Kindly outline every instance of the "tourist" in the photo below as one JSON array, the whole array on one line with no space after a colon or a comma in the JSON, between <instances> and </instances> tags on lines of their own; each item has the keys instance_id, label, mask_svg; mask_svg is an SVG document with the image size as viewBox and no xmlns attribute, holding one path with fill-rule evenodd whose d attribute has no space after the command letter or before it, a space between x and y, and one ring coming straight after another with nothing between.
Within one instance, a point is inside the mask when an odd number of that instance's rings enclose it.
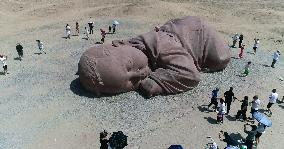
<instances>
[{"instance_id":1,"label":"tourist","mask_svg":"<svg viewBox=\"0 0 284 149\"><path fill-rule=\"evenodd\" d=\"M44 50L44 46L42 41L38 40L36 40L38 44L38 46L40 53L43 52L46 54L46 52Z\"/></svg>"},{"instance_id":2,"label":"tourist","mask_svg":"<svg viewBox=\"0 0 284 149\"><path fill-rule=\"evenodd\" d=\"M18 57L20 61L22 60L23 56L23 47L19 42L16 46L16 50L18 54L19 57Z\"/></svg>"},{"instance_id":3,"label":"tourist","mask_svg":"<svg viewBox=\"0 0 284 149\"><path fill-rule=\"evenodd\" d=\"M272 68L276 68L274 67L275 63L279 60L280 55L281 55L279 50L278 50L274 53L273 58L273 60L271 66Z\"/></svg>"},{"instance_id":4,"label":"tourist","mask_svg":"<svg viewBox=\"0 0 284 149\"><path fill-rule=\"evenodd\" d=\"M256 129L257 132L255 136L256 143L259 144L259 139L262 134L265 133L266 125L262 124L263 123L258 123L257 130Z\"/></svg>"},{"instance_id":5,"label":"tourist","mask_svg":"<svg viewBox=\"0 0 284 149\"><path fill-rule=\"evenodd\" d=\"M6 60L7 62L7 56L3 55L0 55L0 61L3 63L4 75L8 74L7 73L7 65Z\"/></svg>"},{"instance_id":6,"label":"tourist","mask_svg":"<svg viewBox=\"0 0 284 149\"><path fill-rule=\"evenodd\" d=\"M244 71L243 75L244 73L244 77L247 77L248 76L251 64L251 61L249 61L246 65Z\"/></svg>"},{"instance_id":7,"label":"tourist","mask_svg":"<svg viewBox=\"0 0 284 149\"><path fill-rule=\"evenodd\" d=\"M253 113L256 112L258 112L259 109L261 104L260 99L259 100L258 95L256 95L253 97L253 101L250 103L252 104L251 108L251 112L250 112L252 115L252 121L254 118L253 117Z\"/></svg>"},{"instance_id":8,"label":"tourist","mask_svg":"<svg viewBox=\"0 0 284 149\"><path fill-rule=\"evenodd\" d=\"M71 28L68 23L65 28L66 28L66 40L67 38L70 39L71 35Z\"/></svg>"},{"instance_id":9,"label":"tourist","mask_svg":"<svg viewBox=\"0 0 284 149\"><path fill-rule=\"evenodd\" d=\"M79 24L80 23L76 22L76 33L78 37L79 35Z\"/></svg>"},{"instance_id":10,"label":"tourist","mask_svg":"<svg viewBox=\"0 0 284 149\"><path fill-rule=\"evenodd\" d=\"M239 48L243 47L242 46L243 36L244 35L240 34L239 39Z\"/></svg>"},{"instance_id":11,"label":"tourist","mask_svg":"<svg viewBox=\"0 0 284 149\"><path fill-rule=\"evenodd\" d=\"M211 96L212 94L211 100L208 106L208 111L209 109L212 104L214 105L214 110L216 111L218 104L217 98L218 96L219 89L217 86L212 92Z\"/></svg>"},{"instance_id":12,"label":"tourist","mask_svg":"<svg viewBox=\"0 0 284 149\"><path fill-rule=\"evenodd\" d=\"M267 110L266 110L270 115L271 116L272 115L272 111L270 109L273 104L276 103L277 99L278 101L278 94L276 93L276 89L273 89L272 92L269 97L269 101L267 106Z\"/></svg>"},{"instance_id":13,"label":"tourist","mask_svg":"<svg viewBox=\"0 0 284 149\"><path fill-rule=\"evenodd\" d=\"M103 29L100 29L101 33L101 37L102 35L101 40L102 45L105 41L106 33Z\"/></svg>"},{"instance_id":14,"label":"tourist","mask_svg":"<svg viewBox=\"0 0 284 149\"><path fill-rule=\"evenodd\" d=\"M91 21L88 23L89 27L89 34L93 34L94 22Z\"/></svg>"},{"instance_id":15,"label":"tourist","mask_svg":"<svg viewBox=\"0 0 284 149\"><path fill-rule=\"evenodd\" d=\"M233 44L232 47L235 48L237 46L235 46L239 37L238 34L239 33L235 33L233 37L232 36L233 40Z\"/></svg>"},{"instance_id":16,"label":"tourist","mask_svg":"<svg viewBox=\"0 0 284 149\"><path fill-rule=\"evenodd\" d=\"M243 58L243 54L245 45L243 43L240 47L240 49L239 58Z\"/></svg>"},{"instance_id":17,"label":"tourist","mask_svg":"<svg viewBox=\"0 0 284 149\"><path fill-rule=\"evenodd\" d=\"M248 96L245 96L243 100L240 102L242 102L241 106L241 110L238 111L236 117L236 119L239 119L241 115L242 117L242 118L245 122L247 119L246 114L248 106Z\"/></svg>"},{"instance_id":18,"label":"tourist","mask_svg":"<svg viewBox=\"0 0 284 149\"><path fill-rule=\"evenodd\" d=\"M111 28L110 24L108 28L108 33L111 33L112 26Z\"/></svg>"},{"instance_id":19,"label":"tourist","mask_svg":"<svg viewBox=\"0 0 284 149\"><path fill-rule=\"evenodd\" d=\"M251 125L247 123L245 124L244 125L244 132L247 133L247 137L245 138L244 143L247 147L247 149L252 149L253 145L254 145L255 137L257 133L257 126L255 125ZM249 131L246 126L251 126L251 130Z\"/></svg>"},{"instance_id":20,"label":"tourist","mask_svg":"<svg viewBox=\"0 0 284 149\"><path fill-rule=\"evenodd\" d=\"M107 137L108 135L108 134L104 129L104 131L100 133L100 145L101 143L100 149L108 149L108 145L109 147L108 143L109 141Z\"/></svg>"},{"instance_id":21,"label":"tourist","mask_svg":"<svg viewBox=\"0 0 284 149\"><path fill-rule=\"evenodd\" d=\"M225 113L226 115L226 108L225 104L224 99L220 98L219 111L218 109L217 119L217 123L223 123L223 119Z\"/></svg>"},{"instance_id":22,"label":"tourist","mask_svg":"<svg viewBox=\"0 0 284 149\"><path fill-rule=\"evenodd\" d=\"M86 36L86 40L90 39L89 38L89 32L87 27L85 27L85 33L84 33Z\"/></svg>"},{"instance_id":23,"label":"tourist","mask_svg":"<svg viewBox=\"0 0 284 149\"><path fill-rule=\"evenodd\" d=\"M254 47L253 45L254 54L256 54L257 49L260 42L259 39L254 39Z\"/></svg>"},{"instance_id":24,"label":"tourist","mask_svg":"<svg viewBox=\"0 0 284 149\"><path fill-rule=\"evenodd\" d=\"M227 91L224 93L225 101L227 108L227 114L229 114L231 103L234 101L232 100L237 98L234 96L233 90L233 87L230 87L229 91Z\"/></svg>"},{"instance_id":25,"label":"tourist","mask_svg":"<svg viewBox=\"0 0 284 149\"><path fill-rule=\"evenodd\" d=\"M116 25L117 24L113 23L112 27L113 31L113 35L116 31Z\"/></svg>"}]
</instances>

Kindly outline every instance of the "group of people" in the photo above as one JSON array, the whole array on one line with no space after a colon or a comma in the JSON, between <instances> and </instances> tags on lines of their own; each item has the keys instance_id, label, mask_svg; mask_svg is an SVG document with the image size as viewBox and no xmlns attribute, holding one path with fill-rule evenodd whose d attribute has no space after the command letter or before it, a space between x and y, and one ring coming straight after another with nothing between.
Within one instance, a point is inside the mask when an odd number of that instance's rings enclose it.
<instances>
[{"instance_id":1,"label":"group of people","mask_svg":"<svg viewBox=\"0 0 284 149\"><path fill-rule=\"evenodd\" d=\"M89 34L94 34L94 23L95 22L92 21L88 22L88 28L87 26L83 29L85 30L84 33L86 36L86 40L89 40ZM116 21L114 21L113 24L108 27L108 31L109 35L110 33L114 34L116 33L116 29L118 22ZM71 39L71 28L69 24L68 23L65 27L66 33L66 39ZM105 42L106 34L107 34L105 30L101 28L100 30L101 34L101 43L103 44ZM78 36L79 36L80 30L79 24L77 21L75 24L76 33L73 35Z\"/></svg>"},{"instance_id":2,"label":"group of people","mask_svg":"<svg viewBox=\"0 0 284 149\"><path fill-rule=\"evenodd\" d=\"M236 44L239 39L239 45L240 51L239 55L238 55L240 59L242 59L244 54L245 46L245 44L243 44L244 36L242 34L238 35L238 33L235 33L232 38L233 39L233 43L231 47L234 48L236 48ZM271 65L272 68L276 68L275 67L276 62L279 60L281 54L279 50L276 50L273 54L273 59ZM246 77L249 75L251 63L253 62L249 61L245 66L243 73L243 76ZM254 54L256 54L256 52L259 46L260 41L261 40L256 38L254 39L253 50Z\"/></svg>"},{"instance_id":3,"label":"group of people","mask_svg":"<svg viewBox=\"0 0 284 149\"><path fill-rule=\"evenodd\" d=\"M241 107L241 108L237 113L235 117L237 121L238 120L246 121L245 128L248 124L252 127L250 132L245 129L245 132L249 134L244 143L247 147L249 149L251 149L253 145L258 145L260 136L264 133L267 126L259 121L258 126L254 125L255 117L254 115L258 112L261 107L261 101L258 96L258 95L253 96L253 100L249 103L249 97L245 95L243 100L239 100L235 95L233 91L233 87L229 87L231 88L229 90L225 92L223 97L220 97L219 92L220 90L217 86L212 92L211 100L209 104L208 105L208 110L209 112L211 106L214 105L213 109L217 112L217 123L221 124L222 122L223 124L223 119L224 115L228 115L230 111L232 103L236 100L242 102ZM283 96L281 101L280 101L279 96L275 89L273 89L271 94L270 94L268 98L268 102L266 106L265 113L268 117L272 116L271 106L272 107L278 100L279 102L279 103L284 101L284 96ZM227 143L232 145L228 140L229 136L225 133L222 130L220 133L224 136ZM249 105L251 105L251 118L248 118L246 114L248 109ZM218 102L219 99L219 104ZM248 123L250 122L251 124ZM225 139L220 139L223 140Z\"/></svg>"}]
</instances>

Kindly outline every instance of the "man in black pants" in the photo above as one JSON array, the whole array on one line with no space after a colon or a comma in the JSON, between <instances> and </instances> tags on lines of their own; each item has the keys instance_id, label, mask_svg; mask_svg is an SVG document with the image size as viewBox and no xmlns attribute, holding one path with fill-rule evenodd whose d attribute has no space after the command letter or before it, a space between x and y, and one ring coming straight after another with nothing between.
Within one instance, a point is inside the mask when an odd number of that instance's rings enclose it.
<instances>
[{"instance_id":1,"label":"man in black pants","mask_svg":"<svg viewBox=\"0 0 284 149\"><path fill-rule=\"evenodd\" d=\"M252 149L253 145L254 145L255 137L257 133L257 126L255 125L251 125L247 123L247 124L244 125L244 132L247 133L247 136L244 142L246 143L244 143L247 147L247 149ZM246 126L248 125L251 126L251 131L248 131Z\"/></svg>"},{"instance_id":2,"label":"man in black pants","mask_svg":"<svg viewBox=\"0 0 284 149\"><path fill-rule=\"evenodd\" d=\"M89 27L89 31L90 33L88 34L93 34L93 32L94 22L91 21L88 23Z\"/></svg>"},{"instance_id":3,"label":"man in black pants","mask_svg":"<svg viewBox=\"0 0 284 149\"><path fill-rule=\"evenodd\" d=\"M243 35L241 34L239 37L239 48L241 48L243 39Z\"/></svg>"},{"instance_id":4,"label":"man in black pants","mask_svg":"<svg viewBox=\"0 0 284 149\"><path fill-rule=\"evenodd\" d=\"M246 96L245 95L244 100L240 101L242 102L241 106L241 110L238 111L236 117L236 119L239 119L242 114L242 118L245 122L247 119L246 114L248 106L248 96Z\"/></svg>"},{"instance_id":5,"label":"man in black pants","mask_svg":"<svg viewBox=\"0 0 284 149\"><path fill-rule=\"evenodd\" d=\"M20 62L22 60L23 54L23 47L19 42L16 46L16 49L19 56Z\"/></svg>"},{"instance_id":6,"label":"man in black pants","mask_svg":"<svg viewBox=\"0 0 284 149\"><path fill-rule=\"evenodd\" d=\"M227 114L229 114L231 104L233 100L234 99L236 99L236 97L234 97L233 88L234 87L230 87L230 90L225 92L224 94L226 106L227 106Z\"/></svg>"}]
</instances>

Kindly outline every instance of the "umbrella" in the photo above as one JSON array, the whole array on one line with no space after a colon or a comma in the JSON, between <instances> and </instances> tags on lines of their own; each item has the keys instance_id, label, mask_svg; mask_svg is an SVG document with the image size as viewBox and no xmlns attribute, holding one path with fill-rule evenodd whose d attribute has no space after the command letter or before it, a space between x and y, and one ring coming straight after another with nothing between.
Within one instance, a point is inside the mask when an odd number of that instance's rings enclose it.
<instances>
[{"instance_id":1,"label":"umbrella","mask_svg":"<svg viewBox=\"0 0 284 149\"><path fill-rule=\"evenodd\" d=\"M167 149L182 149L184 148L180 145L172 145Z\"/></svg>"},{"instance_id":2,"label":"umbrella","mask_svg":"<svg viewBox=\"0 0 284 149\"><path fill-rule=\"evenodd\" d=\"M110 147L117 149L122 149L126 146L128 145L127 142L127 136L123 134L123 132L121 131L117 131L119 132L113 132L113 133L110 138L110 140L109 138Z\"/></svg>"},{"instance_id":3,"label":"umbrella","mask_svg":"<svg viewBox=\"0 0 284 149\"><path fill-rule=\"evenodd\" d=\"M113 23L114 24L118 25L120 23L116 20L114 20Z\"/></svg>"},{"instance_id":4,"label":"umbrella","mask_svg":"<svg viewBox=\"0 0 284 149\"><path fill-rule=\"evenodd\" d=\"M264 115L259 112L254 112L253 115L254 118L259 122L267 126L267 127L271 127L272 125L272 123L270 119L269 119Z\"/></svg>"}]
</instances>

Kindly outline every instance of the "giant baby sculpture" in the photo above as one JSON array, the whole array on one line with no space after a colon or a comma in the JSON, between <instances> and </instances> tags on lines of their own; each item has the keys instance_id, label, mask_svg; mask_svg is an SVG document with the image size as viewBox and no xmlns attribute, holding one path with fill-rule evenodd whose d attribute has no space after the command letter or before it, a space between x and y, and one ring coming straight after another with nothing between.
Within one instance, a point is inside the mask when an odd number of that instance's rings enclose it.
<instances>
[{"instance_id":1,"label":"giant baby sculpture","mask_svg":"<svg viewBox=\"0 0 284 149\"><path fill-rule=\"evenodd\" d=\"M102 45L88 49L82 56L79 62L78 69L80 82L84 88L99 95L102 94L113 94L135 90L139 91L148 97L160 94L174 94L186 91L198 85L201 79L200 71L218 71L224 69L230 61L230 51L219 33L199 17L188 16L183 18L170 20L162 26L140 36L126 40L114 41L110 44Z\"/></svg>"}]
</instances>

